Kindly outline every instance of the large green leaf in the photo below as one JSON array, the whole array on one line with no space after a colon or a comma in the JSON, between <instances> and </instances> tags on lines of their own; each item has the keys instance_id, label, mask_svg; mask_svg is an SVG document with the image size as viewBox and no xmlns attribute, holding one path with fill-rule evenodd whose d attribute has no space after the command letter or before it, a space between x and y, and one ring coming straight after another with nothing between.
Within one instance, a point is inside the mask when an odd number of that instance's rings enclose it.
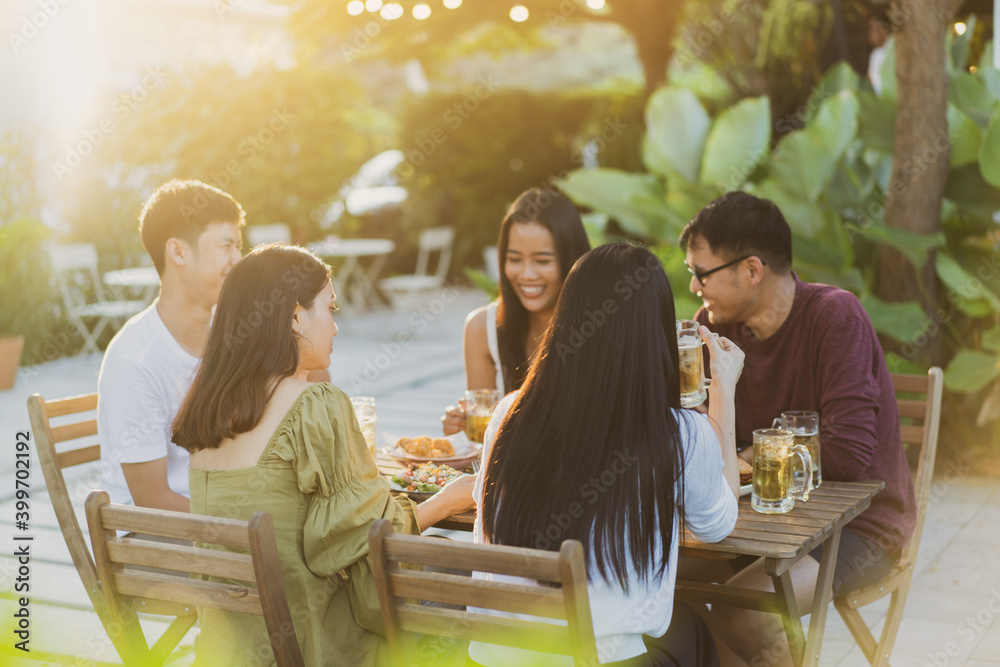
<instances>
[{"instance_id":1,"label":"large green leaf","mask_svg":"<svg viewBox=\"0 0 1000 667\"><path fill-rule=\"evenodd\" d=\"M753 189L758 197L773 201L782 212L794 234L808 238L812 238L822 229L824 224L823 209L817 204L789 192L774 178L768 178L757 184Z\"/></svg>"},{"instance_id":2,"label":"large green leaf","mask_svg":"<svg viewBox=\"0 0 1000 667\"><path fill-rule=\"evenodd\" d=\"M951 391L959 393L973 393L979 391L1000 374L1000 368L996 355L972 350L961 350L949 363L944 374L945 387Z\"/></svg>"},{"instance_id":3,"label":"large green leaf","mask_svg":"<svg viewBox=\"0 0 1000 667\"><path fill-rule=\"evenodd\" d=\"M813 120L808 126L808 130L813 133L817 133L833 160L839 160L850 143L857 135L859 106L858 99L853 90L843 90L825 101Z\"/></svg>"},{"instance_id":4,"label":"large green leaf","mask_svg":"<svg viewBox=\"0 0 1000 667\"><path fill-rule=\"evenodd\" d=\"M773 179L780 183L783 190L804 201L815 203L832 176L836 163L836 158L830 155L821 137L806 128L789 133L780 142L769 163L769 171Z\"/></svg>"},{"instance_id":5,"label":"large green leaf","mask_svg":"<svg viewBox=\"0 0 1000 667\"><path fill-rule=\"evenodd\" d=\"M647 132L643 144L643 157L646 167L651 171L664 175L675 173L690 181L697 181L705 144L711 124L710 117L691 90L669 87L664 87L655 92L650 98L645 111L645 116Z\"/></svg>"},{"instance_id":6,"label":"large green leaf","mask_svg":"<svg viewBox=\"0 0 1000 667\"><path fill-rule=\"evenodd\" d=\"M994 327L983 333L982 342L983 347L992 352L1000 353L1000 327Z\"/></svg>"},{"instance_id":7,"label":"large green leaf","mask_svg":"<svg viewBox=\"0 0 1000 667\"><path fill-rule=\"evenodd\" d=\"M975 164L971 164L954 169L949 172L945 190L945 197L966 209L987 217L991 216L995 211L1000 210L1000 190L992 187L983 179L979 166Z\"/></svg>"},{"instance_id":8,"label":"large green leaf","mask_svg":"<svg viewBox=\"0 0 1000 667\"><path fill-rule=\"evenodd\" d=\"M860 300L868 314L876 331L897 341L903 343L914 340L922 331L928 317L916 302L892 303L887 303L870 294L863 294Z\"/></svg>"},{"instance_id":9,"label":"large green leaf","mask_svg":"<svg viewBox=\"0 0 1000 667\"><path fill-rule=\"evenodd\" d=\"M976 162L979 158L979 153L982 136L980 128L965 114L954 105L948 104L947 116L951 146L950 165L953 168Z\"/></svg>"},{"instance_id":10,"label":"large green leaf","mask_svg":"<svg viewBox=\"0 0 1000 667\"><path fill-rule=\"evenodd\" d=\"M987 125L998 100L987 89L984 83L974 75L963 72L950 78L948 93L948 99L975 122L983 128Z\"/></svg>"},{"instance_id":11,"label":"large green leaf","mask_svg":"<svg viewBox=\"0 0 1000 667\"><path fill-rule=\"evenodd\" d=\"M668 227L665 211L657 212L651 209L650 202L659 202L662 209L666 208L664 201L665 194L657 177L649 174L634 174L618 170L601 168L571 171L560 184L561 190L576 203L606 213L617 221L626 231L641 237L661 238Z\"/></svg>"},{"instance_id":12,"label":"large green leaf","mask_svg":"<svg viewBox=\"0 0 1000 667\"><path fill-rule=\"evenodd\" d=\"M949 290L948 301L972 317L981 317L994 313L1000 312L1000 298L984 285L980 279L969 274L950 256L945 253L937 253L935 261L935 272Z\"/></svg>"},{"instance_id":13,"label":"large green leaf","mask_svg":"<svg viewBox=\"0 0 1000 667\"><path fill-rule=\"evenodd\" d=\"M918 270L923 268L928 258L929 250L945 246L946 240L945 233L940 231L930 235L918 234L902 229L883 224L859 225L848 225L852 231L863 236L872 242L893 247L904 255Z\"/></svg>"},{"instance_id":14,"label":"large green leaf","mask_svg":"<svg viewBox=\"0 0 1000 667\"><path fill-rule=\"evenodd\" d=\"M721 113L714 123L708 136L701 169L700 182L717 186L720 193L738 190L762 162L767 158L771 135L771 116L769 99L765 97L744 99Z\"/></svg>"},{"instance_id":15,"label":"large green leaf","mask_svg":"<svg viewBox=\"0 0 1000 667\"><path fill-rule=\"evenodd\" d=\"M1000 111L994 113L988 125L979 148L979 163L980 171L985 181L993 187L1000 187L1000 119Z\"/></svg>"},{"instance_id":16,"label":"large green leaf","mask_svg":"<svg viewBox=\"0 0 1000 667\"><path fill-rule=\"evenodd\" d=\"M800 260L796 256L793 260L794 268L801 278L806 281L836 286L856 294L862 292L865 286L864 279L858 270L853 267L846 271L832 271L827 268L819 267Z\"/></svg>"},{"instance_id":17,"label":"large green leaf","mask_svg":"<svg viewBox=\"0 0 1000 667\"><path fill-rule=\"evenodd\" d=\"M805 119L807 123L813 119L826 100L844 90L856 90L860 82L860 77L846 61L837 61L823 76L814 88L807 102L805 110L806 114Z\"/></svg>"},{"instance_id":18,"label":"large green leaf","mask_svg":"<svg viewBox=\"0 0 1000 667\"><path fill-rule=\"evenodd\" d=\"M884 153L891 154L894 146L896 111L896 104L894 100L883 99L867 91L856 91L860 109L859 116L859 134L867 148L874 149Z\"/></svg>"}]
</instances>

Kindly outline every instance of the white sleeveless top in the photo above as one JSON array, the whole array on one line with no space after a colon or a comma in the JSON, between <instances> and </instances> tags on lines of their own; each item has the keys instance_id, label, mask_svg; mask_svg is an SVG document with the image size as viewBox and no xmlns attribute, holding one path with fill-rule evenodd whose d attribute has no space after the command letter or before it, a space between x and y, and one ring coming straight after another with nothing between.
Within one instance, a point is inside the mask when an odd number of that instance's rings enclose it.
<instances>
[{"instance_id":1,"label":"white sleeveless top","mask_svg":"<svg viewBox=\"0 0 1000 667\"><path fill-rule=\"evenodd\" d=\"M496 373L496 386L501 395L506 395L502 370L500 360L497 331L497 311L498 305L496 301L488 305L486 313L487 325L486 331L487 335L488 348L494 364Z\"/></svg>"}]
</instances>

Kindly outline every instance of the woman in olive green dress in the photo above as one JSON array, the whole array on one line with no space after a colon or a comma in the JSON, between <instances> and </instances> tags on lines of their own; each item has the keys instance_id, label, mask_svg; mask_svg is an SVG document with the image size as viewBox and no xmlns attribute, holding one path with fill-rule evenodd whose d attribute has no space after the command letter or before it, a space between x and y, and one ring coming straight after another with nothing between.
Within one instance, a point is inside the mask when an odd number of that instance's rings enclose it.
<instances>
[{"instance_id":1,"label":"woman in olive green dress","mask_svg":"<svg viewBox=\"0 0 1000 667\"><path fill-rule=\"evenodd\" d=\"M418 508L408 499L393 499L369 452L348 396L329 383L311 384L304 379L309 371L328 368L336 327L332 313L336 311L328 267L303 248L275 244L255 249L236 264L224 282L205 354L195 380L173 424L173 441L191 452L189 477L192 513L247 520L255 511L266 510L273 516L282 572L297 637L307 665L379 665L383 629L368 556L367 532L371 522L382 517L391 521L398 532L415 533L455 512L472 506L472 476L461 477ZM200 634L195 644L198 665L274 665L274 659L262 617L200 609Z\"/></svg>"}]
</instances>

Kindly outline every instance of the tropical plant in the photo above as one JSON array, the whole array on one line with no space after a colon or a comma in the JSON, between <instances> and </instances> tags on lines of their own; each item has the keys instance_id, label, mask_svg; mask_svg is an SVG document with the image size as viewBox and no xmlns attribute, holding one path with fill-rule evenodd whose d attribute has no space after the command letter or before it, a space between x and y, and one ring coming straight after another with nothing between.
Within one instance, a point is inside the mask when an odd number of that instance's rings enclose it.
<instances>
[{"instance_id":1,"label":"tropical plant","mask_svg":"<svg viewBox=\"0 0 1000 667\"><path fill-rule=\"evenodd\" d=\"M579 204L607 213L631 234L674 250L666 254L668 271L682 225L710 200L730 190L744 190L777 202L793 229L795 269L804 279L834 284L858 294L880 336L886 341L893 370L914 370L947 360L946 387L952 392L988 394L979 415L980 424L1000 417L1000 233L993 214L1000 209L1000 72L992 66L992 47L987 48L975 68L966 68L967 45L950 48L948 135L940 138L940 150L950 150L950 168L939 232L919 235L885 224L886 203L894 196L890 187L896 110L892 46L882 75L887 84L879 96L843 62L826 72L802 112L806 124L771 145L768 98L746 98L712 118L691 91L669 86L653 93L646 108L647 131L642 152L647 173L632 173L609 169L579 170L568 175L562 188ZM908 260L919 278L926 265L946 289L932 311L926 312L917 302L887 303L876 297L878 263L882 247L893 248ZM943 341L944 358L934 358L933 340ZM915 173L925 165L907 165ZM677 279L688 281L678 269Z\"/></svg>"}]
</instances>

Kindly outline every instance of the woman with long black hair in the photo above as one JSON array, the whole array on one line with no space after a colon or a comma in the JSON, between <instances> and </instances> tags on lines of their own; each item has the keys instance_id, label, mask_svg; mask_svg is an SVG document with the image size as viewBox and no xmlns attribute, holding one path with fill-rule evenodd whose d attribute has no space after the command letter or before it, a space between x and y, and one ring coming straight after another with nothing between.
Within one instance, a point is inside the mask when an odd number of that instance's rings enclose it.
<instances>
[{"instance_id":1,"label":"woman with long black hair","mask_svg":"<svg viewBox=\"0 0 1000 667\"><path fill-rule=\"evenodd\" d=\"M680 524L702 541L717 541L728 535L736 523L739 483L735 445L734 390L742 368L743 353L730 342L701 329L712 358L709 417L681 408L674 306L669 283L658 261L649 251L621 243L598 247L582 257L567 276L552 323L521 390L500 401L486 434L482 469L474 493L479 508L475 539L488 543L557 550L564 539L579 539L587 548L590 604L601 663L636 665L715 665L719 659L707 628L688 607L673 604ZM470 661L490 667L505 664L557 664L555 657L475 642L469 648Z\"/></svg>"},{"instance_id":2,"label":"woman with long black hair","mask_svg":"<svg viewBox=\"0 0 1000 667\"><path fill-rule=\"evenodd\" d=\"M510 207L501 225L498 244L500 275L500 291L497 301L471 312L465 323L463 346L468 389L496 389L504 394L520 388L551 319L565 278L576 260L591 248L578 211L568 198L552 190L535 188L523 192ZM461 408L449 407L443 419L445 434L457 432L465 428L465 414Z\"/></svg>"}]
</instances>

